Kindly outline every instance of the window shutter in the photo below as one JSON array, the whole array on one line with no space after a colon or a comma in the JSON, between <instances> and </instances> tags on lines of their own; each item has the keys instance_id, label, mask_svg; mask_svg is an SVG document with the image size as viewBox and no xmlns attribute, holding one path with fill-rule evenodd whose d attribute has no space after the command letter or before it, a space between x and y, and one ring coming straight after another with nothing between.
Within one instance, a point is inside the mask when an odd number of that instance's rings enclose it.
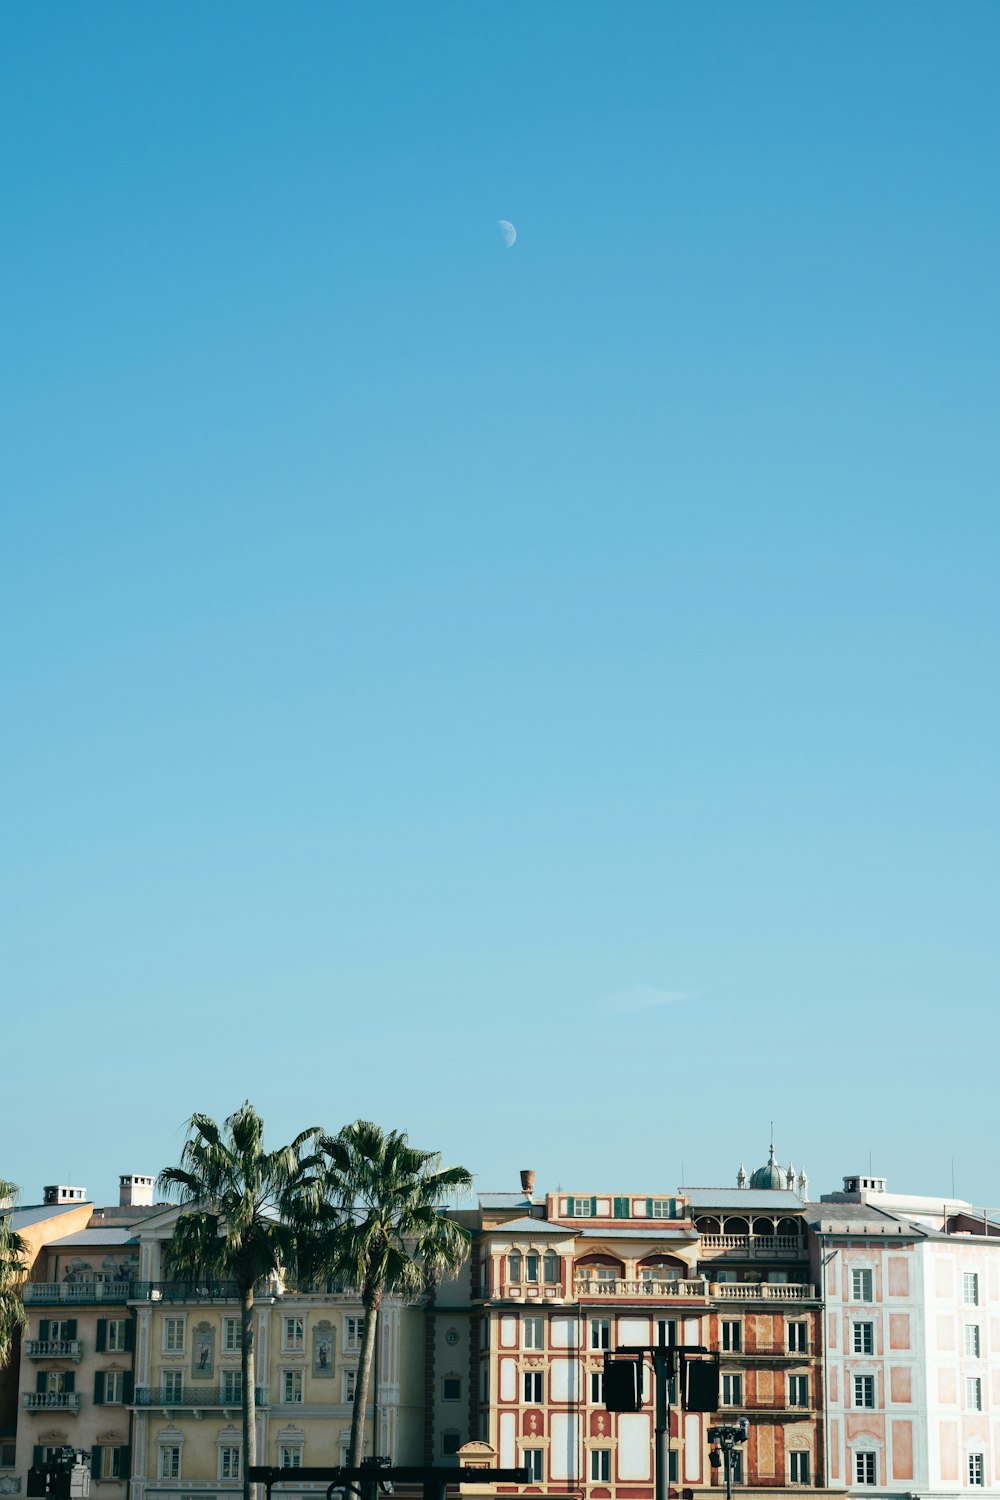
<instances>
[{"instance_id":1,"label":"window shutter","mask_svg":"<svg viewBox=\"0 0 1000 1500\"><path fill-rule=\"evenodd\" d=\"M126 1352L130 1352L134 1350L135 1340L135 1323L130 1317L125 1324L125 1342L124 1347Z\"/></svg>"},{"instance_id":2,"label":"window shutter","mask_svg":"<svg viewBox=\"0 0 1000 1500\"><path fill-rule=\"evenodd\" d=\"M571 1196L567 1198L567 1214L574 1217L576 1209L576 1198Z\"/></svg>"},{"instance_id":3,"label":"window shutter","mask_svg":"<svg viewBox=\"0 0 1000 1500\"><path fill-rule=\"evenodd\" d=\"M94 1396L94 1400L95 1404L104 1404L105 1390L105 1374L102 1370L95 1373Z\"/></svg>"},{"instance_id":4,"label":"window shutter","mask_svg":"<svg viewBox=\"0 0 1000 1500\"><path fill-rule=\"evenodd\" d=\"M97 1319L96 1338L96 1342L95 1346L96 1352L105 1352L106 1348L106 1341L107 1319L103 1318Z\"/></svg>"},{"instance_id":5,"label":"window shutter","mask_svg":"<svg viewBox=\"0 0 1000 1500\"><path fill-rule=\"evenodd\" d=\"M65 1337L69 1340L75 1340L77 1337L77 1320L72 1319L66 1321L66 1332Z\"/></svg>"},{"instance_id":6,"label":"window shutter","mask_svg":"<svg viewBox=\"0 0 1000 1500\"><path fill-rule=\"evenodd\" d=\"M39 1340L44 1341L48 1340L49 1336L49 1320L43 1318L39 1323L39 1332L38 1334Z\"/></svg>"},{"instance_id":7,"label":"window shutter","mask_svg":"<svg viewBox=\"0 0 1000 1500\"><path fill-rule=\"evenodd\" d=\"M33 1455L32 1466L35 1468L40 1468L44 1462L44 1447L36 1444L33 1448Z\"/></svg>"},{"instance_id":8,"label":"window shutter","mask_svg":"<svg viewBox=\"0 0 1000 1500\"><path fill-rule=\"evenodd\" d=\"M101 1447L96 1445L91 1448L91 1477L96 1480L101 1479Z\"/></svg>"},{"instance_id":9,"label":"window shutter","mask_svg":"<svg viewBox=\"0 0 1000 1500\"><path fill-rule=\"evenodd\" d=\"M597 1200L596 1196L592 1196L590 1200L591 1212L591 1217L596 1216L597 1212Z\"/></svg>"},{"instance_id":10,"label":"window shutter","mask_svg":"<svg viewBox=\"0 0 1000 1500\"><path fill-rule=\"evenodd\" d=\"M652 1218L652 1205L653 1201L651 1197L646 1199L646 1218Z\"/></svg>"},{"instance_id":11,"label":"window shutter","mask_svg":"<svg viewBox=\"0 0 1000 1500\"><path fill-rule=\"evenodd\" d=\"M614 1202L614 1217L619 1218L631 1218L631 1202L629 1198L625 1197L615 1197Z\"/></svg>"},{"instance_id":12,"label":"window shutter","mask_svg":"<svg viewBox=\"0 0 1000 1500\"><path fill-rule=\"evenodd\" d=\"M74 1391L75 1387L75 1372L70 1371L63 1374L62 1379L62 1388L64 1392L69 1393Z\"/></svg>"},{"instance_id":13,"label":"window shutter","mask_svg":"<svg viewBox=\"0 0 1000 1500\"><path fill-rule=\"evenodd\" d=\"M133 1376L131 1372L125 1372L123 1380L123 1404L127 1404L131 1402L133 1395Z\"/></svg>"},{"instance_id":14,"label":"window shutter","mask_svg":"<svg viewBox=\"0 0 1000 1500\"><path fill-rule=\"evenodd\" d=\"M127 1446L122 1446L118 1448L118 1476L122 1481L127 1480L130 1476L130 1448Z\"/></svg>"},{"instance_id":15,"label":"window shutter","mask_svg":"<svg viewBox=\"0 0 1000 1500\"><path fill-rule=\"evenodd\" d=\"M38 1372L36 1375L36 1393L41 1394L45 1394L47 1387L47 1377L45 1372Z\"/></svg>"}]
</instances>

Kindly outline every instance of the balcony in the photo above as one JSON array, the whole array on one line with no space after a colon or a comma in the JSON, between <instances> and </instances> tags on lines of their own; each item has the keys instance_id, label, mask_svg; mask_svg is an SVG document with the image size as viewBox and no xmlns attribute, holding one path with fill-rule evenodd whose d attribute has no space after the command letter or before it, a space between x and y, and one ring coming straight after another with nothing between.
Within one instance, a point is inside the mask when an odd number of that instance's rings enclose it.
<instances>
[{"instance_id":1,"label":"balcony","mask_svg":"<svg viewBox=\"0 0 1000 1500\"><path fill-rule=\"evenodd\" d=\"M805 1257L807 1253L806 1246L798 1236L791 1235L709 1234L702 1234L700 1240L700 1252L706 1258L716 1258L722 1256L731 1256L735 1258L774 1258Z\"/></svg>"},{"instance_id":2,"label":"balcony","mask_svg":"<svg viewBox=\"0 0 1000 1500\"><path fill-rule=\"evenodd\" d=\"M708 1293L708 1285L705 1279L693 1279L689 1280L644 1278L637 1280L610 1278L578 1278L575 1282L575 1292L578 1297L616 1297L669 1299L704 1298Z\"/></svg>"},{"instance_id":3,"label":"balcony","mask_svg":"<svg viewBox=\"0 0 1000 1500\"><path fill-rule=\"evenodd\" d=\"M734 1282L732 1283L712 1283L711 1293L712 1299L732 1301L757 1301L761 1300L782 1301L808 1301L817 1299L815 1286L801 1283Z\"/></svg>"},{"instance_id":4,"label":"balcony","mask_svg":"<svg viewBox=\"0 0 1000 1500\"><path fill-rule=\"evenodd\" d=\"M181 1389L141 1387L135 1390L131 1404L135 1408L156 1408L165 1410L190 1409L224 1409L238 1411L242 1406L241 1396L221 1392L216 1388L207 1385L203 1387L185 1387ZM268 1387L257 1386L255 1390L256 1406L260 1408L269 1407Z\"/></svg>"},{"instance_id":5,"label":"balcony","mask_svg":"<svg viewBox=\"0 0 1000 1500\"><path fill-rule=\"evenodd\" d=\"M134 1283L123 1281L83 1282L52 1282L25 1283L23 1287L23 1301L29 1305L79 1305L101 1303L111 1303L124 1304L133 1294Z\"/></svg>"},{"instance_id":6,"label":"balcony","mask_svg":"<svg viewBox=\"0 0 1000 1500\"><path fill-rule=\"evenodd\" d=\"M28 1357L32 1359L54 1358L79 1362L83 1353L82 1341L75 1339L28 1339L24 1346Z\"/></svg>"},{"instance_id":7,"label":"balcony","mask_svg":"<svg viewBox=\"0 0 1000 1500\"><path fill-rule=\"evenodd\" d=\"M76 1414L80 1411L81 1398L78 1392L59 1392L25 1393L23 1400L24 1408L29 1411L48 1411L57 1410Z\"/></svg>"},{"instance_id":8,"label":"balcony","mask_svg":"<svg viewBox=\"0 0 1000 1500\"><path fill-rule=\"evenodd\" d=\"M230 1302L239 1300L239 1288L235 1281L198 1280L194 1281L164 1281L131 1283L128 1297L130 1301L180 1303ZM254 1295L257 1299L273 1298L282 1295L283 1287L278 1281L267 1281L255 1288Z\"/></svg>"}]
</instances>

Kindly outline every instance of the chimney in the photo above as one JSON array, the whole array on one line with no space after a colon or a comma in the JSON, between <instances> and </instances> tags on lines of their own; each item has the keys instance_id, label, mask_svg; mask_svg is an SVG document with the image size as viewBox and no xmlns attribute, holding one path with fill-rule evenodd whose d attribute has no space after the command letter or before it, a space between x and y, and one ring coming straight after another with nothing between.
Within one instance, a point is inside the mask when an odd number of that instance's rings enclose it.
<instances>
[{"instance_id":1,"label":"chimney","mask_svg":"<svg viewBox=\"0 0 1000 1500\"><path fill-rule=\"evenodd\" d=\"M520 1174L521 1187L524 1192L529 1198L533 1198L536 1173L534 1169L521 1169Z\"/></svg>"},{"instance_id":2,"label":"chimney","mask_svg":"<svg viewBox=\"0 0 1000 1500\"><path fill-rule=\"evenodd\" d=\"M120 1178L119 1207L135 1207L152 1205L154 1180L152 1176L137 1174L122 1174Z\"/></svg>"}]
</instances>

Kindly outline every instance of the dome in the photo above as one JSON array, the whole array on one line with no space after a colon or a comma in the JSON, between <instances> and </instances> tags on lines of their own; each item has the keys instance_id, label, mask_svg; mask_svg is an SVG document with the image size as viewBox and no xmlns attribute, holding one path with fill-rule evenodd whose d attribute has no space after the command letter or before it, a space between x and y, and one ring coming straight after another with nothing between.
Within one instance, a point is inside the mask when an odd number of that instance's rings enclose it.
<instances>
[{"instance_id":1,"label":"dome","mask_svg":"<svg viewBox=\"0 0 1000 1500\"><path fill-rule=\"evenodd\" d=\"M755 1170L750 1177L750 1189L783 1190L786 1186L786 1173L776 1162L773 1141L770 1150L769 1161L766 1165Z\"/></svg>"}]
</instances>

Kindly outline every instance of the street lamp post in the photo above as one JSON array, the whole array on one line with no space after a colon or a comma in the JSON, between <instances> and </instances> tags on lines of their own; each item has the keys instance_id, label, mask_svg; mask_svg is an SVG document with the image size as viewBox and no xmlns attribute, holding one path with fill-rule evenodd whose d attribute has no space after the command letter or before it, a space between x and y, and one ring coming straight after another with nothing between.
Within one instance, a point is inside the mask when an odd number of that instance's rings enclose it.
<instances>
[{"instance_id":1,"label":"street lamp post","mask_svg":"<svg viewBox=\"0 0 1000 1500\"><path fill-rule=\"evenodd\" d=\"M710 1457L713 1466L718 1467L721 1452L721 1460L724 1470L727 1500L732 1500L732 1481L734 1461L737 1456L737 1445L746 1443L749 1433L749 1426L747 1418L740 1418L736 1425L722 1425L708 1428L708 1442L717 1444L718 1448Z\"/></svg>"}]
</instances>

